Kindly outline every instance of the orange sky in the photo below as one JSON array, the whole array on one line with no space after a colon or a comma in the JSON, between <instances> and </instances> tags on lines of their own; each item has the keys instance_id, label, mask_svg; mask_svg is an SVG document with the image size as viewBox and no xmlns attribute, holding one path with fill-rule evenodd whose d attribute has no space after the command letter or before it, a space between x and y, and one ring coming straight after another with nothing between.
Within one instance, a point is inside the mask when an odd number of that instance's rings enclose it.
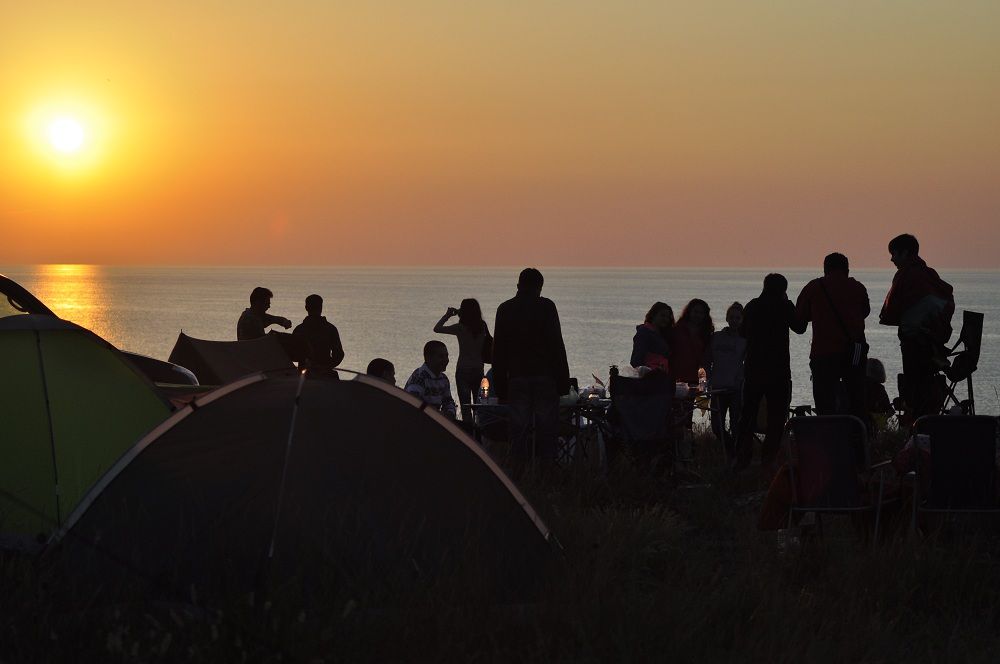
<instances>
[{"instance_id":1,"label":"orange sky","mask_svg":"<svg viewBox=\"0 0 1000 664\"><path fill-rule=\"evenodd\" d=\"M528 2L466 3L428 0L422 3L221 3L96 3L6 2L0 12L0 264L51 262L133 263L541 265L817 265L828 251L843 250L857 266L889 266L884 244L899 231L917 233L929 262L948 267L1000 267L1000 2L978 2ZM88 138L79 156L57 156L38 134L52 112L79 116Z\"/></svg>"}]
</instances>

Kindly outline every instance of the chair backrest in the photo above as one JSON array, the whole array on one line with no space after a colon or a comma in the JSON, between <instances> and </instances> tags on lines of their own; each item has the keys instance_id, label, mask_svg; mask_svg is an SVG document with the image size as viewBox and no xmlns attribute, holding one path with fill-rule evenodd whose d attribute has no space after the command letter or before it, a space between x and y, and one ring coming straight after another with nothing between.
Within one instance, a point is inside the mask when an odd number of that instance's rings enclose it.
<instances>
[{"instance_id":1,"label":"chair backrest","mask_svg":"<svg viewBox=\"0 0 1000 664\"><path fill-rule=\"evenodd\" d=\"M789 439L794 506L801 508L851 508L863 505L862 488L858 479L858 470L869 466L869 457L866 427L858 417L846 415L831 416L795 417L790 419L787 426L790 433Z\"/></svg>"},{"instance_id":2,"label":"chair backrest","mask_svg":"<svg viewBox=\"0 0 1000 664\"><path fill-rule=\"evenodd\" d=\"M963 350L957 353L952 360L952 365L946 373L949 379L956 382L967 378L976 371L980 357L984 320L984 315L977 312L963 311L963 325L956 348L959 344L963 345Z\"/></svg>"},{"instance_id":3,"label":"chair backrest","mask_svg":"<svg viewBox=\"0 0 1000 664\"><path fill-rule=\"evenodd\" d=\"M929 436L930 469L928 507L936 509L985 509L997 507L996 490L996 466L998 418L986 416L950 416L936 415L922 417L914 424L914 434Z\"/></svg>"},{"instance_id":4,"label":"chair backrest","mask_svg":"<svg viewBox=\"0 0 1000 664\"><path fill-rule=\"evenodd\" d=\"M643 378L624 378L616 375L611 378L611 389L612 409L617 416L623 433L630 441L654 441L666 439L668 435L668 427L674 384L666 375L651 375Z\"/></svg>"}]
</instances>

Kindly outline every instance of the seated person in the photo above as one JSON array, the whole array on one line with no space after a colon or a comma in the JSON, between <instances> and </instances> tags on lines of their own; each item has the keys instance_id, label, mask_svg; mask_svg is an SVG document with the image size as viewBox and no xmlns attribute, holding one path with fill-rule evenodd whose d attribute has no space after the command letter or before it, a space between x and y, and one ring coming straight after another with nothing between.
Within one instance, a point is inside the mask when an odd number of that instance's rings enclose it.
<instances>
[{"instance_id":1,"label":"seated person","mask_svg":"<svg viewBox=\"0 0 1000 664\"><path fill-rule=\"evenodd\" d=\"M448 349L442 341L432 340L426 343L423 349L424 364L413 372L406 382L404 389L408 392L418 397L425 403L437 410L453 421L456 416L456 404L451 393L450 383L445 371L449 362Z\"/></svg>"},{"instance_id":2,"label":"seated person","mask_svg":"<svg viewBox=\"0 0 1000 664\"><path fill-rule=\"evenodd\" d=\"M865 397L865 411L870 414L876 431L884 430L887 418L895 413L885 388L886 372L883 364L878 358L868 358L866 368Z\"/></svg>"},{"instance_id":3,"label":"seated person","mask_svg":"<svg viewBox=\"0 0 1000 664\"><path fill-rule=\"evenodd\" d=\"M316 294L311 294L305 299L305 308L308 314L301 324L295 327L292 334L307 341L306 360L305 364L312 369L333 369L343 361L344 353L338 329L322 315L323 305L322 297Z\"/></svg>"},{"instance_id":4,"label":"seated person","mask_svg":"<svg viewBox=\"0 0 1000 664\"><path fill-rule=\"evenodd\" d=\"M242 341L264 337L266 327L276 324L286 329L291 328L292 322L288 319L283 317L271 315L266 313L269 308L273 294L269 289L262 287L255 287L251 293L250 298L250 307L244 310L239 319L237 326L237 339Z\"/></svg>"},{"instance_id":5,"label":"seated person","mask_svg":"<svg viewBox=\"0 0 1000 664\"><path fill-rule=\"evenodd\" d=\"M395 386L396 382L394 365L389 361L383 358L374 358L368 365L366 371L366 375L382 380Z\"/></svg>"}]
</instances>

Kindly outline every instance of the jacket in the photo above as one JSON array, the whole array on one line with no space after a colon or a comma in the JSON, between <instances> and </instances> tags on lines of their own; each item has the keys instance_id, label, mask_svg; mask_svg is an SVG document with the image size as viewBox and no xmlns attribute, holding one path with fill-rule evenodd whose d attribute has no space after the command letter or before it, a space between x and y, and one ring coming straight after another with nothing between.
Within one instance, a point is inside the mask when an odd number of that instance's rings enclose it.
<instances>
[{"instance_id":1,"label":"jacket","mask_svg":"<svg viewBox=\"0 0 1000 664\"><path fill-rule=\"evenodd\" d=\"M740 332L747 342L744 370L746 383L764 384L790 380L789 329L799 334L805 333L806 324L798 321L794 307L785 294L763 293L746 305Z\"/></svg>"},{"instance_id":2,"label":"jacket","mask_svg":"<svg viewBox=\"0 0 1000 664\"><path fill-rule=\"evenodd\" d=\"M865 320L870 313L869 297L865 286L855 279L842 272L834 272L812 280L802 288L796 303L796 313L801 323L812 323L811 358L826 355L846 352L851 342L865 342ZM836 314L831 306L831 299L836 309ZM851 336L845 335L844 327Z\"/></svg>"},{"instance_id":3,"label":"jacket","mask_svg":"<svg viewBox=\"0 0 1000 664\"><path fill-rule=\"evenodd\" d=\"M558 314L555 304L547 298L531 294L518 293L515 297L503 302L497 309L494 329L493 367L498 397L506 399L509 379L516 377L549 377L553 379L559 394L567 394L570 384L569 367Z\"/></svg>"}]
</instances>

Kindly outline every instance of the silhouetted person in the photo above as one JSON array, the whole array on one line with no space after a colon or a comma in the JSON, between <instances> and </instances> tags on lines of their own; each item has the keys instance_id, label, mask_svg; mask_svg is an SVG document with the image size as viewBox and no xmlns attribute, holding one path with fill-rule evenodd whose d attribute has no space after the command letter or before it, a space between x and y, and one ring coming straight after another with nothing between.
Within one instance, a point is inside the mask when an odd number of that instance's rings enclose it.
<instances>
[{"instance_id":1,"label":"silhouetted person","mask_svg":"<svg viewBox=\"0 0 1000 664\"><path fill-rule=\"evenodd\" d=\"M696 298L689 301L671 331L670 338L670 351L671 373L676 381L691 384L699 384L699 370L703 365L703 357L714 331L714 325L710 315L710 308L704 300ZM678 425L674 434L677 442L678 462L685 463L693 460L693 421L694 399L674 400L673 407Z\"/></svg>"},{"instance_id":2,"label":"silhouetted person","mask_svg":"<svg viewBox=\"0 0 1000 664\"><path fill-rule=\"evenodd\" d=\"M903 369L902 397L912 418L938 412L944 399L943 389L935 378L936 373L947 365L945 345L952 333L951 321L955 308L952 286L945 281L919 257L919 243L913 235L903 234L892 239L888 246L892 262L898 268L880 314L880 324L898 327Z\"/></svg>"},{"instance_id":3,"label":"silhouetted person","mask_svg":"<svg viewBox=\"0 0 1000 664\"><path fill-rule=\"evenodd\" d=\"M244 340L256 339L264 336L266 327L276 324L286 329L290 328L292 324L290 320L283 317L271 315L266 313L269 308L273 294L269 289L262 287L255 287L251 293L250 298L250 307L244 310L239 319L237 326L237 340Z\"/></svg>"},{"instance_id":4,"label":"silhouetted person","mask_svg":"<svg viewBox=\"0 0 1000 664\"><path fill-rule=\"evenodd\" d=\"M741 303L733 302L726 311L727 327L713 333L708 347L705 353L703 363L710 388L721 392L712 396L711 403L711 424L714 435L722 443L729 459L735 458L735 433L741 416L742 394L744 378L744 364L747 342L739 333L745 309ZM730 423L728 431L726 425L726 416L728 412Z\"/></svg>"},{"instance_id":5,"label":"silhouetted person","mask_svg":"<svg viewBox=\"0 0 1000 664\"><path fill-rule=\"evenodd\" d=\"M875 431L883 429L886 421L895 412L885 387L886 373L883 363L878 358L867 358L866 369L865 410L873 420Z\"/></svg>"},{"instance_id":6,"label":"silhouetted person","mask_svg":"<svg viewBox=\"0 0 1000 664\"><path fill-rule=\"evenodd\" d=\"M767 426L761 453L761 468L769 468L776 459L791 398L791 380L789 346L789 329L801 335L806 329L805 323L798 322L794 306L787 297L787 280L783 275L771 273L765 277L761 294L746 305L740 332L747 342L744 370L743 404L737 436L737 458L733 469L738 470L748 467L752 458L754 434L761 400L767 399Z\"/></svg>"},{"instance_id":7,"label":"silhouetted person","mask_svg":"<svg viewBox=\"0 0 1000 664\"><path fill-rule=\"evenodd\" d=\"M824 276L810 281L802 289L796 303L796 312L800 323L812 323L812 338L810 354L810 364L814 402L817 414L822 415L844 414L845 410L837 406L841 382L847 397L846 412L857 417L870 426L870 422L865 406L865 375L867 363L867 344L865 334L865 320L870 312L868 292L863 284L849 276L849 263L847 257L839 253L832 253L824 258Z\"/></svg>"},{"instance_id":8,"label":"silhouetted person","mask_svg":"<svg viewBox=\"0 0 1000 664\"><path fill-rule=\"evenodd\" d=\"M633 367L645 366L666 376L670 374L669 355L669 336L675 323L673 312L670 306L662 302L655 302L645 316L644 323L636 327L636 332L633 339L633 345L630 362Z\"/></svg>"},{"instance_id":9,"label":"silhouetted person","mask_svg":"<svg viewBox=\"0 0 1000 664\"><path fill-rule=\"evenodd\" d=\"M384 381L396 386L395 369L393 363L383 358L375 358L367 365L366 374Z\"/></svg>"},{"instance_id":10,"label":"silhouetted person","mask_svg":"<svg viewBox=\"0 0 1000 664\"><path fill-rule=\"evenodd\" d=\"M458 309L450 307L434 327L434 333L451 334L457 337L459 345L459 354L456 366L455 380L464 423L472 421L472 410L470 406L479 390L484 373L484 365L485 353L492 353L492 340L486 323L483 319L479 302L474 299L464 299ZM457 315L458 323L450 325L445 324L447 320Z\"/></svg>"},{"instance_id":11,"label":"silhouetted person","mask_svg":"<svg viewBox=\"0 0 1000 664\"><path fill-rule=\"evenodd\" d=\"M404 389L419 398L425 403L432 407L451 419L456 419L456 405L451 393L450 383L445 372L449 361L448 350L444 343L436 340L431 340L426 343L423 350L424 364L413 372L406 383Z\"/></svg>"},{"instance_id":12,"label":"silhouetted person","mask_svg":"<svg viewBox=\"0 0 1000 664\"><path fill-rule=\"evenodd\" d=\"M307 363L310 368L317 369L332 369L339 365L344 359L344 352L337 327L331 323L322 315L323 307L323 298L315 293L307 297L305 301L305 307L307 314L302 323L295 327L292 334L305 340L308 346L307 353Z\"/></svg>"},{"instance_id":13,"label":"silhouetted person","mask_svg":"<svg viewBox=\"0 0 1000 664\"><path fill-rule=\"evenodd\" d=\"M641 468L652 468L655 454L663 454L668 465L674 461L674 447L672 443L672 404L675 387L670 371L668 338L675 323L672 308L664 302L655 302L645 316L644 323L636 327L630 361L633 367L647 367L650 371L641 377L641 383L636 386L648 396L658 401L658 408L648 408L648 416L652 418L663 417L652 421L653 431L663 430L664 434L650 440L633 440L635 459ZM644 421L636 424L642 429Z\"/></svg>"},{"instance_id":14,"label":"silhouetted person","mask_svg":"<svg viewBox=\"0 0 1000 664\"><path fill-rule=\"evenodd\" d=\"M554 302L540 295L544 282L542 274L535 268L527 268L520 273L516 295L499 306L496 313L493 361L494 383L499 399L509 404L512 445L512 458L515 473L521 471L530 454L530 433L534 422L534 453L546 463L555 461L557 445L559 396L569 391L570 381L568 363L558 313Z\"/></svg>"}]
</instances>

